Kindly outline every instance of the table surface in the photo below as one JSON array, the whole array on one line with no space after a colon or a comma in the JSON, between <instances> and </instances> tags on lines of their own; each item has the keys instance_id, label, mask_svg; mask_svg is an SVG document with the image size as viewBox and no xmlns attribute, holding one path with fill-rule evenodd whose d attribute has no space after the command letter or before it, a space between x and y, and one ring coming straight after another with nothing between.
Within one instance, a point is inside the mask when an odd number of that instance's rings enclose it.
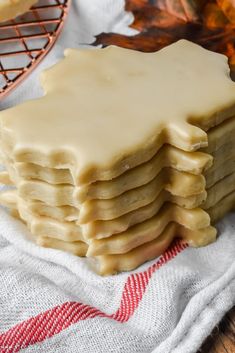
<instances>
[{"instance_id":1,"label":"table surface","mask_svg":"<svg viewBox=\"0 0 235 353\"><path fill-rule=\"evenodd\" d=\"M134 37L130 37L123 35L108 33L104 33L98 36L97 37L95 44L109 45L114 44L124 47L136 49L144 51L154 51L170 43L174 38L170 30L170 26L174 25L182 31L187 31L186 35L191 35L188 31L187 24L181 22L177 19L170 18L169 14L165 14L159 17L161 15L157 6L157 1L147 0L126 0L126 9L133 12L135 20L132 26L140 31L140 33ZM225 317L222 321L214 330L204 343L198 353L235 353L235 307ZM214 43L211 41L208 45L210 50L215 50L218 43ZM200 38L197 38L196 42L200 42Z\"/></svg>"},{"instance_id":2,"label":"table surface","mask_svg":"<svg viewBox=\"0 0 235 353\"><path fill-rule=\"evenodd\" d=\"M211 335L210 335L202 346L198 353L235 353L235 306L224 318L221 322L213 331Z\"/></svg>"}]
</instances>

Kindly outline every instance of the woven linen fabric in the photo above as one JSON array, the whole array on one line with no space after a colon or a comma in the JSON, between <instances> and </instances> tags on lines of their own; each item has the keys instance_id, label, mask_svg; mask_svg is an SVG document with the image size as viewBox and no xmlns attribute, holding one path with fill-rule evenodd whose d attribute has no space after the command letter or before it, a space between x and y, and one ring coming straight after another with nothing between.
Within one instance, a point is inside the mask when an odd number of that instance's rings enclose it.
<instances>
[{"instance_id":1,"label":"woven linen fabric","mask_svg":"<svg viewBox=\"0 0 235 353\"><path fill-rule=\"evenodd\" d=\"M55 353L101 353L105 352L146 353L195 353L222 317L235 304L235 215L230 213L219 225L219 237L217 242L206 247L198 249L190 248L177 241L159 258L143 265L136 270L131 272L103 278L93 273L86 260L60 251L41 248L34 244L29 233L24 225L10 216L6 210L0 209L0 353L24 352ZM36 84L38 75L42 68L49 66L63 56L63 49L67 47L76 47L91 43L95 35L103 31L125 33L131 35L137 33L128 27L133 19L132 15L124 11L124 0L80 0L73 3L68 21L58 42L52 51L34 73L12 94L0 106L0 110L16 104L22 101L42 94L40 86Z\"/></svg>"}]
</instances>

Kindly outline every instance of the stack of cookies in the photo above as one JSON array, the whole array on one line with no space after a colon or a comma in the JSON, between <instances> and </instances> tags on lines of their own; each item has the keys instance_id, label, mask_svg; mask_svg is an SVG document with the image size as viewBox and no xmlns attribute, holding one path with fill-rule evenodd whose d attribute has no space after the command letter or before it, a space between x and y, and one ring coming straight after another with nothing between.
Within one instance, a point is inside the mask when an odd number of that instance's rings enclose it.
<instances>
[{"instance_id":1,"label":"stack of cookies","mask_svg":"<svg viewBox=\"0 0 235 353\"><path fill-rule=\"evenodd\" d=\"M65 59L44 73L42 77L42 84L46 92L44 97L1 112L0 123L2 160L6 168L0 177L2 183L15 185L15 189L2 192L0 202L11 209L13 213L25 222L39 245L71 252L76 255L89 257L99 273L105 275L133 269L146 261L158 257L177 236L193 246L204 246L216 239L216 230L212 225L235 206L235 93L235 85L229 77L229 69L226 58L185 40L181 40L155 53L143 53L111 46L105 49L83 50L67 50Z\"/></svg>"}]
</instances>

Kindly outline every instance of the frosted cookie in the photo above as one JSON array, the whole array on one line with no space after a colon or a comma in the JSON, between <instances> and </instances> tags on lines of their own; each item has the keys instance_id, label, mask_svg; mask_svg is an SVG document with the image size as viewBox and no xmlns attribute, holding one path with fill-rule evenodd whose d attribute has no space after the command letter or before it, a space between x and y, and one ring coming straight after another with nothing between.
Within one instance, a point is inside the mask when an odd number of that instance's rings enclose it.
<instances>
[{"instance_id":1,"label":"frosted cookie","mask_svg":"<svg viewBox=\"0 0 235 353\"><path fill-rule=\"evenodd\" d=\"M125 232L111 237L95 241L88 242L88 256L108 254L123 253L127 252L147 242L151 241L160 235L169 223L173 221L193 231L205 228L209 226L210 219L206 213L199 209L196 209L188 211L177 206L166 204L158 214L149 220L129 229ZM63 223L43 217L37 217L32 215L22 199L17 199L17 207L21 219L26 222L32 234L36 236L45 236L68 242L80 241L84 241L81 231L81 229L72 222ZM191 243L197 244L197 239L192 238Z\"/></svg>"},{"instance_id":2,"label":"frosted cookie","mask_svg":"<svg viewBox=\"0 0 235 353\"><path fill-rule=\"evenodd\" d=\"M131 212L121 217L107 221L99 221L91 222L83 226L82 227L82 232L84 237L88 239L91 238L107 237L113 234L122 232L126 230L137 223L140 223L154 216L159 211L163 204L167 201L176 202L182 206L185 206L180 198L174 200L170 194L163 192L159 196L154 202L133 212ZM201 205L205 209L209 209L209 210L228 194L234 191L235 173L234 173L223 179L216 184L208 190L208 195L205 203ZM37 214L41 207L41 203L37 204L37 202L34 206L34 215ZM4 203L2 195L1 202L7 206L12 203L12 197L10 197L10 201ZM29 208L31 212L32 209L29 202ZM74 219L76 210L74 208ZM10 195L12 192L10 190ZM204 199L206 198L205 194Z\"/></svg>"},{"instance_id":3,"label":"frosted cookie","mask_svg":"<svg viewBox=\"0 0 235 353\"><path fill-rule=\"evenodd\" d=\"M110 236L117 233L120 233L135 225L145 221L156 215L160 209L166 202L170 202L171 204L175 204L186 209L190 210L200 206L207 196L207 192L197 195L193 196L189 198L183 198L171 195L171 194L163 190L158 197L151 203L147 205L136 210L114 219L105 221L99 220L80 225L81 226L84 237L88 239L97 238L102 238Z\"/></svg>"},{"instance_id":4,"label":"frosted cookie","mask_svg":"<svg viewBox=\"0 0 235 353\"><path fill-rule=\"evenodd\" d=\"M208 177L207 184L209 188L218 180L210 179L208 175L216 174L211 172L218 168L217 175L218 179L225 178L227 169L219 168L224 161L231 158L231 152L235 147L235 142L231 131L235 133L235 119L233 118L208 131L208 136L209 144L215 148L215 151L210 149L213 157L214 157L213 168L211 168L212 162L212 156L199 152L185 152L170 146L165 145L151 160L143 164L124 173L118 177L109 181L100 181L87 185L78 188L76 194L79 204L89 199L106 199L115 197L130 189L143 185L152 180L160 171L163 167L171 167L181 171L185 171L194 174L198 174L205 172ZM14 165L14 171L20 178L29 179L38 179L53 184L75 184L70 171L65 169L56 169L43 167L32 163L15 163L5 156L5 159L8 164ZM223 145L220 144L223 140Z\"/></svg>"},{"instance_id":5,"label":"frosted cookie","mask_svg":"<svg viewBox=\"0 0 235 353\"><path fill-rule=\"evenodd\" d=\"M171 224L165 231L162 235L155 240L149 243L147 243L138 248L133 250L127 254L117 255L107 255L96 257L95 261L90 257L90 262L93 268L98 274L103 275L111 275L123 271L129 271L134 269L140 265L145 262L161 255L168 247L174 239L175 231L175 225ZM50 247L62 250L66 249L73 254L76 247L76 243L57 242L53 239L49 239L44 237L38 237L37 241L40 246Z\"/></svg>"},{"instance_id":6,"label":"frosted cookie","mask_svg":"<svg viewBox=\"0 0 235 353\"><path fill-rule=\"evenodd\" d=\"M226 145L230 143L234 143L235 125L235 117L231 117L231 118L226 120L222 123L212 128L208 131L208 145L206 148L202 148L202 152L203 151L210 154L213 153L225 145Z\"/></svg>"},{"instance_id":7,"label":"frosted cookie","mask_svg":"<svg viewBox=\"0 0 235 353\"><path fill-rule=\"evenodd\" d=\"M25 201L19 197L18 197L16 192L14 193L11 191L6 191L0 194L5 196L5 200L8 200L8 202L4 204L9 207L18 209L21 218L30 225L32 233L35 235L38 235L42 232L40 226L32 227L33 224L49 224L48 226L47 233L49 230L49 228L55 228L55 233L57 232L63 236L67 236L66 231L70 232L71 237L73 231L76 237L81 237L73 240L82 240L87 238L83 236L83 232L79 226L76 226L74 222L61 222L45 217L37 216L33 214ZM170 217L174 217L174 220L187 227L193 230L203 228L209 225L209 218L206 212L198 208L195 208L191 210L188 210L173 204L169 203L163 206L164 212L168 212L168 222ZM146 221L137 226L144 227L145 224L150 224ZM4 202L4 197L1 200L2 204ZM156 216L158 216L158 212Z\"/></svg>"},{"instance_id":8,"label":"frosted cookie","mask_svg":"<svg viewBox=\"0 0 235 353\"><path fill-rule=\"evenodd\" d=\"M2 147L1 145L0 154L0 164L4 164L4 155L2 151Z\"/></svg>"},{"instance_id":9,"label":"frosted cookie","mask_svg":"<svg viewBox=\"0 0 235 353\"><path fill-rule=\"evenodd\" d=\"M228 175L234 172L235 155L230 159L224 158L224 164L220 165L216 162L214 167L208 170L205 176L192 176L194 175L174 171L170 176L168 180L164 172L159 174L159 176L150 183L140 188L131 190L123 194L116 198L109 200L93 200L87 201L80 206L79 223L83 224L97 220L107 220L116 218L139 208L147 205L155 200L160 193L159 188L160 184L164 185L161 189L169 192L170 194L178 196L185 199L192 200L193 195L198 195L200 200L200 198L207 189L208 198L205 202L205 208L206 208L217 200L228 189L229 193L235 184L235 178ZM132 204L132 199L136 201ZM180 203L181 206L188 207L183 205ZM161 182L161 175L163 175Z\"/></svg>"},{"instance_id":10,"label":"frosted cookie","mask_svg":"<svg viewBox=\"0 0 235 353\"><path fill-rule=\"evenodd\" d=\"M204 174L206 179L206 187L209 188L211 187L220 180L232 173L235 169L235 152L233 152L235 147L235 140L233 142L226 144L219 149L215 152L214 157L213 166L206 170ZM54 187L47 184L42 183L35 181L29 181L35 185L35 191L39 186L40 188L38 193L43 200L41 201L50 202L43 198L44 190L46 187L46 194L48 195L52 194L53 196L57 191L58 187ZM187 193L190 194L194 194L197 189L197 193L203 190L198 186L195 190L195 181L201 179L201 186L203 183L202 176L192 179L192 186L188 188L188 184L190 184L190 178L186 184L187 179L182 178L182 184L180 179L178 183L181 187L185 183L184 187L188 190ZM3 171L4 172L0 172L0 183L10 185L12 183L7 172ZM175 187L177 183L173 183L169 190L176 194L182 195L180 188ZM7 163L7 166L11 174L11 175L15 175L16 171L12 164ZM81 195L81 191L80 188L76 188L76 192L72 191L74 189L66 188L76 194L76 199L79 199ZM90 191L95 190L95 184L90 184ZM173 170L173 177L181 174ZM110 182L97 182L103 184ZM62 193L62 199L66 201ZM20 177L18 176L14 178L16 180ZM71 198L69 196L69 202L71 202ZM37 166L42 169L44 167ZM21 165L25 163L19 163ZM66 170L60 170L63 172ZM182 174L183 176L188 174ZM91 186L94 185L94 188ZM180 155L184 158L184 156ZM180 150L177 151L181 152Z\"/></svg>"},{"instance_id":11,"label":"frosted cookie","mask_svg":"<svg viewBox=\"0 0 235 353\"><path fill-rule=\"evenodd\" d=\"M10 177L8 172L6 171L1 171L0 174L0 184L8 185L12 185L13 183Z\"/></svg>"},{"instance_id":12,"label":"frosted cookie","mask_svg":"<svg viewBox=\"0 0 235 353\"><path fill-rule=\"evenodd\" d=\"M53 207L46 204L40 201L29 200L27 201L24 200L30 212L37 216L47 217L64 222L76 221L78 218L78 212L79 212L76 208L68 206L60 207ZM0 204L11 209L13 208L17 208L17 197L18 197L16 188L13 190L9 190L0 192Z\"/></svg>"},{"instance_id":13,"label":"frosted cookie","mask_svg":"<svg viewBox=\"0 0 235 353\"><path fill-rule=\"evenodd\" d=\"M138 188L130 190L113 199L105 200L93 200L87 201L80 205L77 203L76 192L76 188L68 185L53 185L40 181L34 180L21 180L17 186L19 191L19 196L27 200L28 199L43 201L43 202L52 206L62 206L67 205L77 207L79 210L79 223L86 223L98 219L106 220L115 218L144 206L150 203L156 199L160 192L164 189L174 195L183 197L184 198L199 194L205 191L205 178L201 175L194 175L187 173L177 171L173 169L165 169L151 182Z\"/></svg>"},{"instance_id":14,"label":"frosted cookie","mask_svg":"<svg viewBox=\"0 0 235 353\"><path fill-rule=\"evenodd\" d=\"M223 198L228 194L234 191L235 189L235 172L225 177L219 181L209 189L207 191L207 198L203 204L202 205L203 208L207 210L209 208L216 204Z\"/></svg>"},{"instance_id":15,"label":"frosted cookie","mask_svg":"<svg viewBox=\"0 0 235 353\"><path fill-rule=\"evenodd\" d=\"M147 166L148 166L149 170L156 168L172 167L180 171L184 171L194 174L200 174L207 170L212 164L212 157L201 152L190 152L190 153L177 149L172 146L165 145L151 160L135 168L135 178L138 179L144 174L145 169L141 170ZM232 146L234 146L235 118L233 117L208 131L208 140L209 146L204 150L220 160L227 152L231 152ZM34 178L54 184L66 183L75 185L70 170L64 169L47 168L33 163L16 163L12 160L9 161L15 164L14 165L19 174L19 176L28 179ZM111 180L112 184L113 185L120 181L120 184L126 184L128 179L132 179L128 175L129 173L133 174L132 170L124 172L120 177ZM96 182L88 186L102 189L106 186L108 186L110 181L103 182ZM147 182L142 181L139 185L133 184L136 187ZM84 191L88 193L87 186L84 186ZM0 160L3 164L4 159L3 155Z\"/></svg>"},{"instance_id":16,"label":"frosted cookie","mask_svg":"<svg viewBox=\"0 0 235 353\"><path fill-rule=\"evenodd\" d=\"M67 184L74 185L73 177L72 176L70 170L66 169L59 169L43 167L39 165L31 163L15 163L12 160L11 163L14 163L15 170L16 173L19 178L28 179L35 179L39 180L44 181L51 184Z\"/></svg>"},{"instance_id":17,"label":"frosted cookie","mask_svg":"<svg viewBox=\"0 0 235 353\"><path fill-rule=\"evenodd\" d=\"M168 247L171 243L174 238L176 228L175 224L170 224L167 228L158 238L135 249L128 253L119 255L109 255L99 256L94 259L90 258L90 262L93 268L101 275L109 275L117 273L121 271L129 271L134 269L140 265L145 262L161 255ZM64 242L49 238L40 236L36 241L40 246L48 247L66 251L76 255L76 251L80 251L80 243L74 242ZM215 238L212 230L211 241ZM208 237L208 229L206 229L206 233Z\"/></svg>"},{"instance_id":18,"label":"frosted cookie","mask_svg":"<svg viewBox=\"0 0 235 353\"><path fill-rule=\"evenodd\" d=\"M163 170L155 180L139 188L131 190L113 199L107 200L95 200L87 201L81 205L76 205L76 195L73 187L66 185L57 186L38 181L22 181L19 185L19 194L22 198L42 201L47 204L53 206L62 206L67 205L79 208L78 217L78 221L80 224L92 222L99 220L108 220L118 218L137 209L148 205L158 198L160 192L164 189L171 194L179 197L180 206L185 206L180 201L188 198L190 205L193 195L199 195L198 200L202 200L202 196L205 191L205 180L203 176L197 176L181 172L171 169L169 174L168 168L168 178ZM234 163L226 163L224 168L217 170L213 170L207 174L206 180L208 180L208 197L203 207L208 208L213 204L218 202L220 196L221 199L227 191L231 192L235 181L234 177L227 175L233 171ZM192 203L192 206L195 207L200 205ZM226 182L226 188L224 188L224 182ZM171 201L174 202L174 197ZM187 207L187 200L185 207Z\"/></svg>"},{"instance_id":19,"label":"frosted cookie","mask_svg":"<svg viewBox=\"0 0 235 353\"><path fill-rule=\"evenodd\" d=\"M174 238L176 234L187 239L188 232L185 228L179 227L173 223L174 224L170 224L158 238L148 243L142 245L125 254L107 255L100 256L96 257L96 262L93 261L94 267L99 274L104 275L109 275L117 273L121 271L130 271L134 269L145 262L153 259L159 256L166 251L169 246ZM216 233L213 227L205 230L204 236L208 243L215 241L216 237ZM198 239L198 234L195 234L195 238Z\"/></svg>"},{"instance_id":20,"label":"frosted cookie","mask_svg":"<svg viewBox=\"0 0 235 353\"><path fill-rule=\"evenodd\" d=\"M89 185L85 185L77 188L76 194L79 204L90 199L108 199L113 198L129 190L146 184L155 178L163 168L170 167L180 171L188 172L194 174L200 174L212 166L212 157L207 154L196 152L189 153L175 148L174 147L165 145L151 160L138 166L126 172L114 179L107 181L98 181ZM44 181L51 184L69 184L74 185L73 178L69 170L63 169L57 169L42 167L38 165L30 163L15 163L11 161L14 165L17 174L20 178L29 179L36 179Z\"/></svg>"},{"instance_id":21,"label":"frosted cookie","mask_svg":"<svg viewBox=\"0 0 235 353\"><path fill-rule=\"evenodd\" d=\"M175 235L180 236L191 245L203 246L204 245L214 241L216 237L216 232L213 227L209 227L196 231L190 231L187 229L171 223L158 237L150 242L144 244L127 253L120 255L110 255L98 256L96 259L96 267L100 274L105 275L115 273L121 271L133 269L144 262L158 256L169 246ZM67 242L43 236L38 236L36 241L39 245L67 251L79 256L85 256L88 247L89 246L81 242ZM235 207L235 198L234 194L230 201ZM163 246L164 244L166 247L164 250Z\"/></svg>"},{"instance_id":22,"label":"frosted cookie","mask_svg":"<svg viewBox=\"0 0 235 353\"><path fill-rule=\"evenodd\" d=\"M5 190L0 192L0 203L1 205L10 209L17 209L17 190L13 189L14 190Z\"/></svg>"},{"instance_id":23,"label":"frosted cookie","mask_svg":"<svg viewBox=\"0 0 235 353\"><path fill-rule=\"evenodd\" d=\"M211 221L214 224L220 220L229 212L235 209L235 191L232 192L228 194L224 197L214 206L206 210L206 212L210 215Z\"/></svg>"},{"instance_id":24,"label":"frosted cookie","mask_svg":"<svg viewBox=\"0 0 235 353\"><path fill-rule=\"evenodd\" d=\"M128 252L137 247L153 240L160 236L169 223L174 222L185 227L190 224L189 228L193 231L197 231L199 236L199 230L203 229L209 226L211 222L205 221L207 215L202 215L202 211L198 209L187 211L179 207L165 204L157 215L149 220L132 227L125 232L101 239L95 239L90 242L87 256L95 256L107 254L120 254ZM200 227L198 221L196 229L194 224L191 224L192 219L194 219L194 223L196 218L201 221L204 216L205 220L200 225L204 227ZM191 239L191 244L197 245L197 239Z\"/></svg>"},{"instance_id":25,"label":"frosted cookie","mask_svg":"<svg viewBox=\"0 0 235 353\"><path fill-rule=\"evenodd\" d=\"M165 145L153 159L143 164L124 173L120 176L110 181L101 181L80 187L76 188L76 199L81 203L90 199L106 199L115 197L130 189L143 185L150 181L165 167L169 166L181 171L188 171L194 174L200 167L200 171L205 173L207 180L207 187L211 187L216 182L232 172L232 165L228 164L225 168L220 168L221 164L225 162L227 159L231 160L232 154L235 147L235 143L234 139L230 141L228 127L224 133L223 138L228 140L227 143L221 146L212 153L214 159L212 169L212 156L199 152L194 152L188 153L170 146ZM18 178L31 179L31 178L45 181L49 183L56 184L64 183L69 184L73 184L73 178L69 170L48 168L33 164L27 163L15 163L5 156L5 161L11 174L15 174ZM222 137L214 131L221 128L216 126L211 133L214 137L210 141L220 141ZM233 130L233 118L228 125ZM211 136L209 131L208 136Z\"/></svg>"},{"instance_id":26,"label":"frosted cookie","mask_svg":"<svg viewBox=\"0 0 235 353\"><path fill-rule=\"evenodd\" d=\"M2 143L8 154L17 162L31 162L51 168L66 168L71 170L78 186L100 180L109 180L138 165L145 162L155 155L161 146L166 143L187 151L193 151L208 145L206 130L221 123L235 114L235 84L231 81L226 57L206 50L197 45L185 40L181 40L155 53L144 53L112 46L104 49L84 50L66 50L65 59L44 73L42 83L46 93L42 98L24 103L0 113ZM63 76L64 80L59 79Z\"/></svg>"},{"instance_id":27,"label":"frosted cookie","mask_svg":"<svg viewBox=\"0 0 235 353\"><path fill-rule=\"evenodd\" d=\"M207 189L212 187L216 183L235 171L235 148L233 154L232 152L230 158L224 158L223 162L219 161L222 163L220 164L215 158L214 162L213 167L208 170L204 175L206 179L206 185Z\"/></svg>"},{"instance_id":28,"label":"frosted cookie","mask_svg":"<svg viewBox=\"0 0 235 353\"><path fill-rule=\"evenodd\" d=\"M38 0L0 0L0 22L8 21L9 20L13 19L18 16L23 14L29 10L37 1Z\"/></svg>"},{"instance_id":29,"label":"frosted cookie","mask_svg":"<svg viewBox=\"0 0 235 353\"><path fill-rule=\"evenodd\" d=\"M18 212L17 216L25 222L33 235L46 235L53 238L60 239L68 241L83 241L84 239L80 227L73 222L60 222L54 219L49 217L45 217L33 214L30 208L25 201L20 199L17 195L16 190L8 190L0 193L0 203L10 209Z\"/></svg>"},{"instance_id":30,"label":"frosted cookie","mask_svg":"<svg viewBox=\"0 0 235 353\"><path fill-rule=\"evenodd\" d=\"M46 217L34 216L28 209L25 205L23 201L17 203L17 208L20 216L22 220L26 222L29 229L33 235L45 235L59 240L70 241L84 241L84 236L83 238L82 232L79 226L78 226L73 222L60 222L55 220L51 218Z\"/></svg>"},{"instance_id":31,"label":"frosted cookie","mask_svg":"<svg viewBox=\"0 0 235 353\"><path fill-rule=\"evenodd\" d=\"M202 208L206 209L210 208L229 193L234 190L235 178L235 173L233 173L220 180L207 190L207 196L204 192L197 195L186 198L172 196L170 193L158 191L157 196L150 202L145 205L137 207L137 208L118 217L114 217L110 219L96 220L89 222L83 226L85 236L92 237L94 236L99 237L99 235L105 236L121 232L133 225L137 222L141 222L151 217L158 212L163 203L169 201L177 204L183 207L189 208L201 206ZM80 212L73 207L65 207L62 209L57 207L55 210L47 205L40 203L35 205L34 206L34 214L39 213L37 214L52 217L55 213L59 215L59 219L63 221L64 212L66 212L67 220L77 220L77 223L80 224ZM35 182L30 181L32 187L25 192L25 199L29 194L33 198L36 191ZM101 208L97 206L97 217L102 217L101 212ZM157 188L156 184L149 194L151 196ZM68 190L68 186L66 186L64 190L64 197L66 197ZM128 201L132 199L127 196L127 201L122 203L127 207ZM38 195L42 195L42 190L39 190L36 196ZM90 212L94 212L94 208L90 207ZM55 186L46 185L48 189ZM97 201L104 203L108 201L98 200ZM179 181L183 182L183 179L179 177ZM225 166L234 165L230 163ZM143 203L143 198L139 200ZM42 205L43 211L40 211ZM104 216L107 217L107 211ZM185 183L181 184L186 187ZM226 170L227 166L223 169Z\"/></svg>"},{"instance_id":32,"label":"frosted cookie","mask_svg":"<svg viewBox=\"0 0 235 353\"><path fill-rule=\"evenodd\" d=\"M195 207L201 205L201 207L207 210L214 206L216 204L228 194L234 192L235 178L235 173L233 173L221 180L212 187L207 190L207 197L202 195L202 197L191 199L191 205L189 203L190 199L186 198L174 197L167 192L163 192L151 203L134 211L112 220L108 221L99 221L89 222L82 227L85 238L102 237L109 236L113 234L122 232L137 223L142 222L149 218L153 217L159 210L164 203L168 201L175 203L183 207L191 206ZM67 212L67 220L76 220L79 215L75 208L69 207L71 208L64 207L64 210L60 208L56 208L56 212L52 207L52 212L47 214L45 210L48 210L48 206L41 203L34 203L32 207L29 202L29 208L35 215L37 214L47 216L53 216L55 212L60 214L59 220L63 221L64 212ZM41 208L44 210L44 215L42 213ZM3 200L0 201L4 204ZM4 205L7 205L6 201Z\"/></svg>"},{"instance_id":33,"label":"frosted cookie","mask_svg":"<svg viewBox=\"0 0 235 353\"><path fill-rule=\"evenodd\" d=\"M123 232L132 226L142 222L156 215L165 202L170 202L186 209L192 209L199 206L206 198L207 194L206 192L189 198L185 198L174 196L163 190L158 197L153 202L148 205L126 214L120 217L111 220L101 221L101 220L88 223L80 226L84 237L86 239L107 237L114 234ZM74 222L79 225L77 221L78 217L78 210L69 206L57 207L49 206L39 201L24 201L27 206L28 210L36 217L40 216L52 218L62 222L76 221ZM10 208L15 207L18 196L16 191L5 191L0 194L0 203L5 206Z\"/></svg>"},{"instance_id":34,"label":"frosted cookie","mask_svg":"<svg viewBox=\"0 0 235 353\"><path fill-rule=\"evenodd\" d=\"M93 266L100 275L110 275L122 271L129 271L134 269L145 262L157 257L161 255L169 246L176 235L181 237L186 242L190 243L191 239L196 239L197 243L197 246L210 244L212 242L216 240L216 230L212 227L208 227L202 230L190 232L185 227L180 227L173 223L172 223L163 231L161 235L152 241L144 244L137 248L136 248L129 252L122 254L97 256L95 259L89 258ZM81 256L85 256L87 247L87 245L81 242L66 242L43 236L38 236L36 239L37 244L41 246L57 249L69 252L75 255Z\"/></svg>"},{"instance_id":35,"label":"frosted cookie","mask_svg":"<svg viewBox=\"0 0 235 353\"><path fill-rule=\"evenodd\" d=\"M44 217L48 217L64 222L77 221L79 217L79 211L77 208L70 206L66 206L54 207L46 204L40 201L34 200L24 200L27 204L30 211L35 215L43 216Z\"/></svg>"},{"instance_id":36,"label":"frosted cookie","mask_svg":"<svg viewBox=\"0 0 235 353\"><path fill-rule=\"evenodd\" d=\"M199 246L207 244L215 240L216 232L214 228L210 227L205 227L199 230L193 231L184 227L180 227L176 224L172 223L165 228L161 234L157 233L162 224L158 222L154 223L152 219L152 229L150 222L147 231L148 238L143 238L141 239L147 242L129 251L128 251L123 254L103 255L96 257L99 268L99 273L104 275L126 270L130 270L139 264L151 259L153 255L157 257L157 252L160 251L159 255L164 250L162 246L169 246L170 243L176 235L181 237L194 246ZM55 248L73 253L80 256L84 256L89 246L80 241L65 241L51 238L47 236L38 235L36 238L38 243L42 246ZM132 241L131 237L125 236L123 239L125 243L119 242L121 243L115 242L123 250L129 249L126 244L128 240ZM135 245L140 242L141 236L138 240L139 233L137 228ZM103 252L106 252L103 241L102 246L97 246L99 254L101 252L101 248L103 248ZM178 214L179 219L185 220L185 215ZM115 240L112 245L112 249L119 251L114 247ZM151 240L151 233L156 237ZM169 207L166 212L170 212ZM143 229L143 223L141 225ZM169 229L171 230L169 234Z\"/></svg>"},{"instance_id":37,"label":"frosted cookie","mask_svg":"<svg viewBox=\"0 0 235 353\"><path fill-rule=\"evenodd\" d=\"M53 249L65 251L77 256L84 257L85 257L87 252L88 246L87 244L81 241L68 242L44 236L40 236L35 239L37 244L43 247L48 248L53 248Z\"/></svg>"}]
</instances>

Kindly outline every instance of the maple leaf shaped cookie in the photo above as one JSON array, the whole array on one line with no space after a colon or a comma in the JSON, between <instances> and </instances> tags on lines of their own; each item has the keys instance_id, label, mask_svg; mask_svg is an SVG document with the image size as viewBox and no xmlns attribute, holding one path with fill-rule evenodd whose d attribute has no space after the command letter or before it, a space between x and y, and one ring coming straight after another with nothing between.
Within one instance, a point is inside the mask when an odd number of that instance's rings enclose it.
<instances>
[{"instance_id":1,"label":"maple leaf shaped cookie","mask_svg":"<svg viewBox=\"0 0 235 353\"><path fill-rule=\"evenodd\" d=\"M4 111L0 113L2 144L9 155L17 162L31 162L51 168L70 168L77 186L99 180L109 180L138 165L151 159L163 144L167 143L186 151L193 151L207 145L207 130L235 114L235 84L231 81L226 57L206 50L188 41L181 40L155 53L143 53L112 46L105 49L83 50L74 50L68 49L65 53L65 59L45 72L41 78L45 93L43 97Z\"/></svg>"}]
</instances>

